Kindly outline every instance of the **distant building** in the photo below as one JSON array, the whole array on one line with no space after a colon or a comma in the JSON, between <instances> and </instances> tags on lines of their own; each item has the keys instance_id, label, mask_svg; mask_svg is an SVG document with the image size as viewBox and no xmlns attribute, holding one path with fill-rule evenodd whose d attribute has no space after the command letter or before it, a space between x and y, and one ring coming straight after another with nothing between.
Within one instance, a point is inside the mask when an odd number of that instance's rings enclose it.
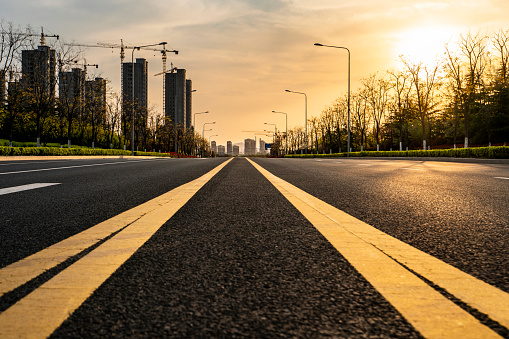
<instances>
[{"instance_id":1,"label":"distant building","mask_svg":"<svg viewBox=\"0 0 509 339\"><path fill-rule=\"evenodd\" d=\"M244 154L247 155L255 155L256 153L256 141L252 139L245 139L244 143L245 145L244 150Z\"/></svg>"},{"instance_id":2,"label":"distant building","mask_svg":"<svg viewBox=\"0 0 509 339\"><path fill-rule=\"evenodd\" d=\"M5 103L7 90L6 79L6 75L4 71L0 70L0 106L4 105Z\"/></svg>"},{"instance_id":3,"label":"distant building","mask_svg":"<svg viewBox=\"0 0 509 339\"><path fill-rule=\"evenodd\" d=\"M232 144L232 142L231 141L227 141L227 155L231 156L233 151Z\"/></svg>"},{"instance_id":4,"label":"distant building","mask_svg":"<svg viewBox=\"0 0 509 339\"><path fill-rule=\"evenodd\" d=\"M186 69L177 69L176 72L170 72L165 74L165 116L170 118L172 122L185 128L190 128L192 124L192 81L188 79L186 81Z\"/></svg>"},{"instance_id":5,"label":"distant building","mask_svg":"<svg viewBox=\"0 0 509 339\"><path fill-rule=\"evenodd\" d=\"M211 144L211 152L217 153L217 150L216 141L212 141Z\"/></svg>"},{"instance_id":6,"label":"distant building","mask_svg":"<svg viewBox=\"0 0 509 339\"><path fill-rule=\"evenodd\" d=\"M192 82L190 79L186 79L186 97L185 95L186 101L186 123L185 127L187 128L191 128L192 124Z\"/></svg>"},{"instance_id":7,"label":"distant building","mask_svg":"<svg viewBox=\"0 0 509 339\"><path fill-rule=\"evenodd\" d=\"M69 72L59 72L59 97L61 100L65 100L69 102L76 101L81 103L84 99L84 94L85 72L80 68L74 68Z\"/></svg>"},{"instance_id":8,"label":"distant building","mask_svg":"<svg viewBox=\"0 0 509 339\"><path fill-rule=\"evenodd\" d=\"M101 122L104 122L106 110L106 80L102 78L98 77L94 80L90 80L85 82L85 103L87 108L93 111L96 117L100 117Z\"/></svg>"},{"instance_id":9,"label":"distant building","mask_svg":"<svg viewBox=\"0 0 509 339\"><path fill-rule=\"evenodd\" d=\"M143 58L137 58L133 67L133 63L123 63L123 78L122 89L124 98L125 108L126 112L130 112L130 103L134 101L137 106L144 112L146 112L148 108L148 62ZM134 67L134 99L133 96L133 69Z\"/></svg>"},{"instance_id":10,"label":"distant building","mask_svg":"<svg viewBox=\"0 0 509 339\"><path fill-rule=\"evenodd\" d=\"M225 150L225 146L223 145L219 145L217 148L217 154L220 156L224 156L226 154Z\"/></svg>"},{"instance_id":11,"label":"distant building","mask_svg":"<svg viewBox=\"0 0 509 339\"><path fill-rule=\"evenodd\" d=\"M233 145L232 150L232 155L234 156L238 156L240 154L239 150L239 146L237 145Z\"/></svg>"},{"instance_id":12,"label":"distant building","mask_svg":"<svg viewBox=\"0 0 509 339\"><path fill-rule=\"evenodd\" d=\"M25 88L38 95L45 95L51 97L55 97L56 81L56 52L48 46L38 46L38 49L34 50L22 50L22 83Z\"/></svg>"},{"instance_id":13,"label":"distant building","mask_svg":"<svg viewBox=\"0 0 509 339\"><path fill-rule=\"evenodd\" d=\"M266 153L265 147L266 143L264 140L260 139L259 142L259 152L263 154Z\"/></svg>"}]
</instances>

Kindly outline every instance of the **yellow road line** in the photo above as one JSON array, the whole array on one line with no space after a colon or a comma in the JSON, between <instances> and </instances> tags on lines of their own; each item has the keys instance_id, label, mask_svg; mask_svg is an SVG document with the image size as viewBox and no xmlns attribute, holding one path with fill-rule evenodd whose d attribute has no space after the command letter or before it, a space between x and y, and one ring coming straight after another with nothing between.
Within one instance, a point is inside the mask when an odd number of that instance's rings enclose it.
<instances>
[{"instance_id":1,"label":"yellow road line","mask_svg":"<svg viewBox=\"0 0 509 339\"><path fill-rule=\"evenodd\" d=\"M225 166L232 160L229 159L201 177L181 186L150 201L98 225L96 230L82 232L78 235L70 238L66 245L61 247L64 252L67 246L71 247L70 252L75 253L74 245L81 248L98 241L97 231L102 238L105 234L111 234L125 225L130 225L45 283L21 300L0 314L0 338L46 338L110 276L199 190L206 183ZM39 273L53 261L52 255L59 255L59 251L54 248L38 252L38 257L25 261L27 267L34 267ZM18 271L8 270L0 272L3 281L16 281L15 273L24 273L22 280L27 279L27 273L30 269L17 267ZM10 276L5 279L6 273ZM68 256L67 251L63 256ZM55 261L61 261L60 257Z\"/></svg>"},{"instance_id":2,"label":"yellow road line","mask_svg":"<svg viewBox=\"0 0 509 339\"><path fill-rule=\"evenodd\" d=\"M439 260L396 239L318 199L270 173L259 165L248 159L327 239L425 338L498 338L499 336L468 313L443 296L410 271L404 268L400 263L441 287L462 301L484 313L504 326L509 327L507 305L509 305L509 294L479 280Z\"/></svg>"}]
</instances>

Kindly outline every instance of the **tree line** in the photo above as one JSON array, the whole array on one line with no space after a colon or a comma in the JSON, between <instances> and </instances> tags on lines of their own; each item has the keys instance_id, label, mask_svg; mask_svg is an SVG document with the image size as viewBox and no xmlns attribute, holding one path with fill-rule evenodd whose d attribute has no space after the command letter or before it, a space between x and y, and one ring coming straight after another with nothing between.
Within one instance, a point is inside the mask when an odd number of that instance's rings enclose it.
<instances>
[{"instance_id":1,"label":"tree line","mask_svg":"<svg viewBox=\"0 0 509 339\"><path fill-rule=\"evenodd\" d=\"M1 21L0 26L0 139L7 139L12 145L12 141L39 141L43 144L56 143L66 147L73 145L92 147L132 149L131 134L134 127L134 149L142 151L178 152L184 154L202 153L207 150L208 143L191 128L185 128L181 125L175 126L173 122L162 114L155 113L153 108L146 109L133 102L123 99L121 94L114 92L108 87L106 101L94 87L93 79L88 79L86 62L81 49L59 40L48 42L54 52L55 74L48 73L47 65L39 66L33 73L33 79L22 79L22 51L35 50L38 43L39 34L31 27L16 26L12 23ZM79 71L73 81L80 79L80 85L71 86L58 75L78 69ZM81 93L75 93L78 87Z\"/></svg>"},{"instance_id":2,"label":"tree line","mask_svg":"<svg viewBox=\"0 0 509 339\"><path fill-rule=\"evenodd\" d=\"M504 145L509 139L509 30L500 30L491 36L471 33L464 34L444 46L443 57L435 59L432 65L400 57L400 68L377 72L362 79L360 88L351 94L350 106L351 151L444 148L497 145ZM301 152L308 145L309 151L323 153L347 151L348 99L345 95L335 100L318 115L308 119L308 141L303 126L298 126L288 131L288 135L279 134L273 152L280 153L288 146L288 153Z\"/></svg>"}]
</instances>

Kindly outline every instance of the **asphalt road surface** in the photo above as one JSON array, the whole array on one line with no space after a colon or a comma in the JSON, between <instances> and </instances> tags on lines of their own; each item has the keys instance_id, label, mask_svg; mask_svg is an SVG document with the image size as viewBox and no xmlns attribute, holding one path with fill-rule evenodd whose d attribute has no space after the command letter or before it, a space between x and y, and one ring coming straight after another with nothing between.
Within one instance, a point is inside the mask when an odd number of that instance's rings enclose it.
<instances>
[{"instance_id":1,"label":"asphalt road surface","mask_svg":"<svg viewBox=\"0 0 509 339\"><path fill-rule=\"evenodd\" d=\"M356 159L214 159L107 159L0 162L0 337L185 337L335 337L340 338L509 337L509 315L508 306L509 165Z\"/></svg>"}]
</instances>

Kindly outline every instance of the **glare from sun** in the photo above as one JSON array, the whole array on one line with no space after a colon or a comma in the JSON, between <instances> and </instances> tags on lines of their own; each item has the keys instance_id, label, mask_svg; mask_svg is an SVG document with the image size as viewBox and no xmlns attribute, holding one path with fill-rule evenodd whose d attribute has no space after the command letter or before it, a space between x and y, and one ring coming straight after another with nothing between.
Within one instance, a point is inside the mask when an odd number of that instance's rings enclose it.
<instances>
[{"instance_id":1,"label":"glare from sun","mask_svg":"<svg viewBox=\"0 0 509 339\"><path fill-rule=\"evenodd\" d=\"M457 37L456 33L453 28L433 26L423 26L425 27L420 27L408 29L397 35L395 46L395 52L398 58L400 56L414 64L421 63L428 65L432 65L436 63L436 61L442 57L445 51L444 45Z\"/></svg>"}]
</instances>

